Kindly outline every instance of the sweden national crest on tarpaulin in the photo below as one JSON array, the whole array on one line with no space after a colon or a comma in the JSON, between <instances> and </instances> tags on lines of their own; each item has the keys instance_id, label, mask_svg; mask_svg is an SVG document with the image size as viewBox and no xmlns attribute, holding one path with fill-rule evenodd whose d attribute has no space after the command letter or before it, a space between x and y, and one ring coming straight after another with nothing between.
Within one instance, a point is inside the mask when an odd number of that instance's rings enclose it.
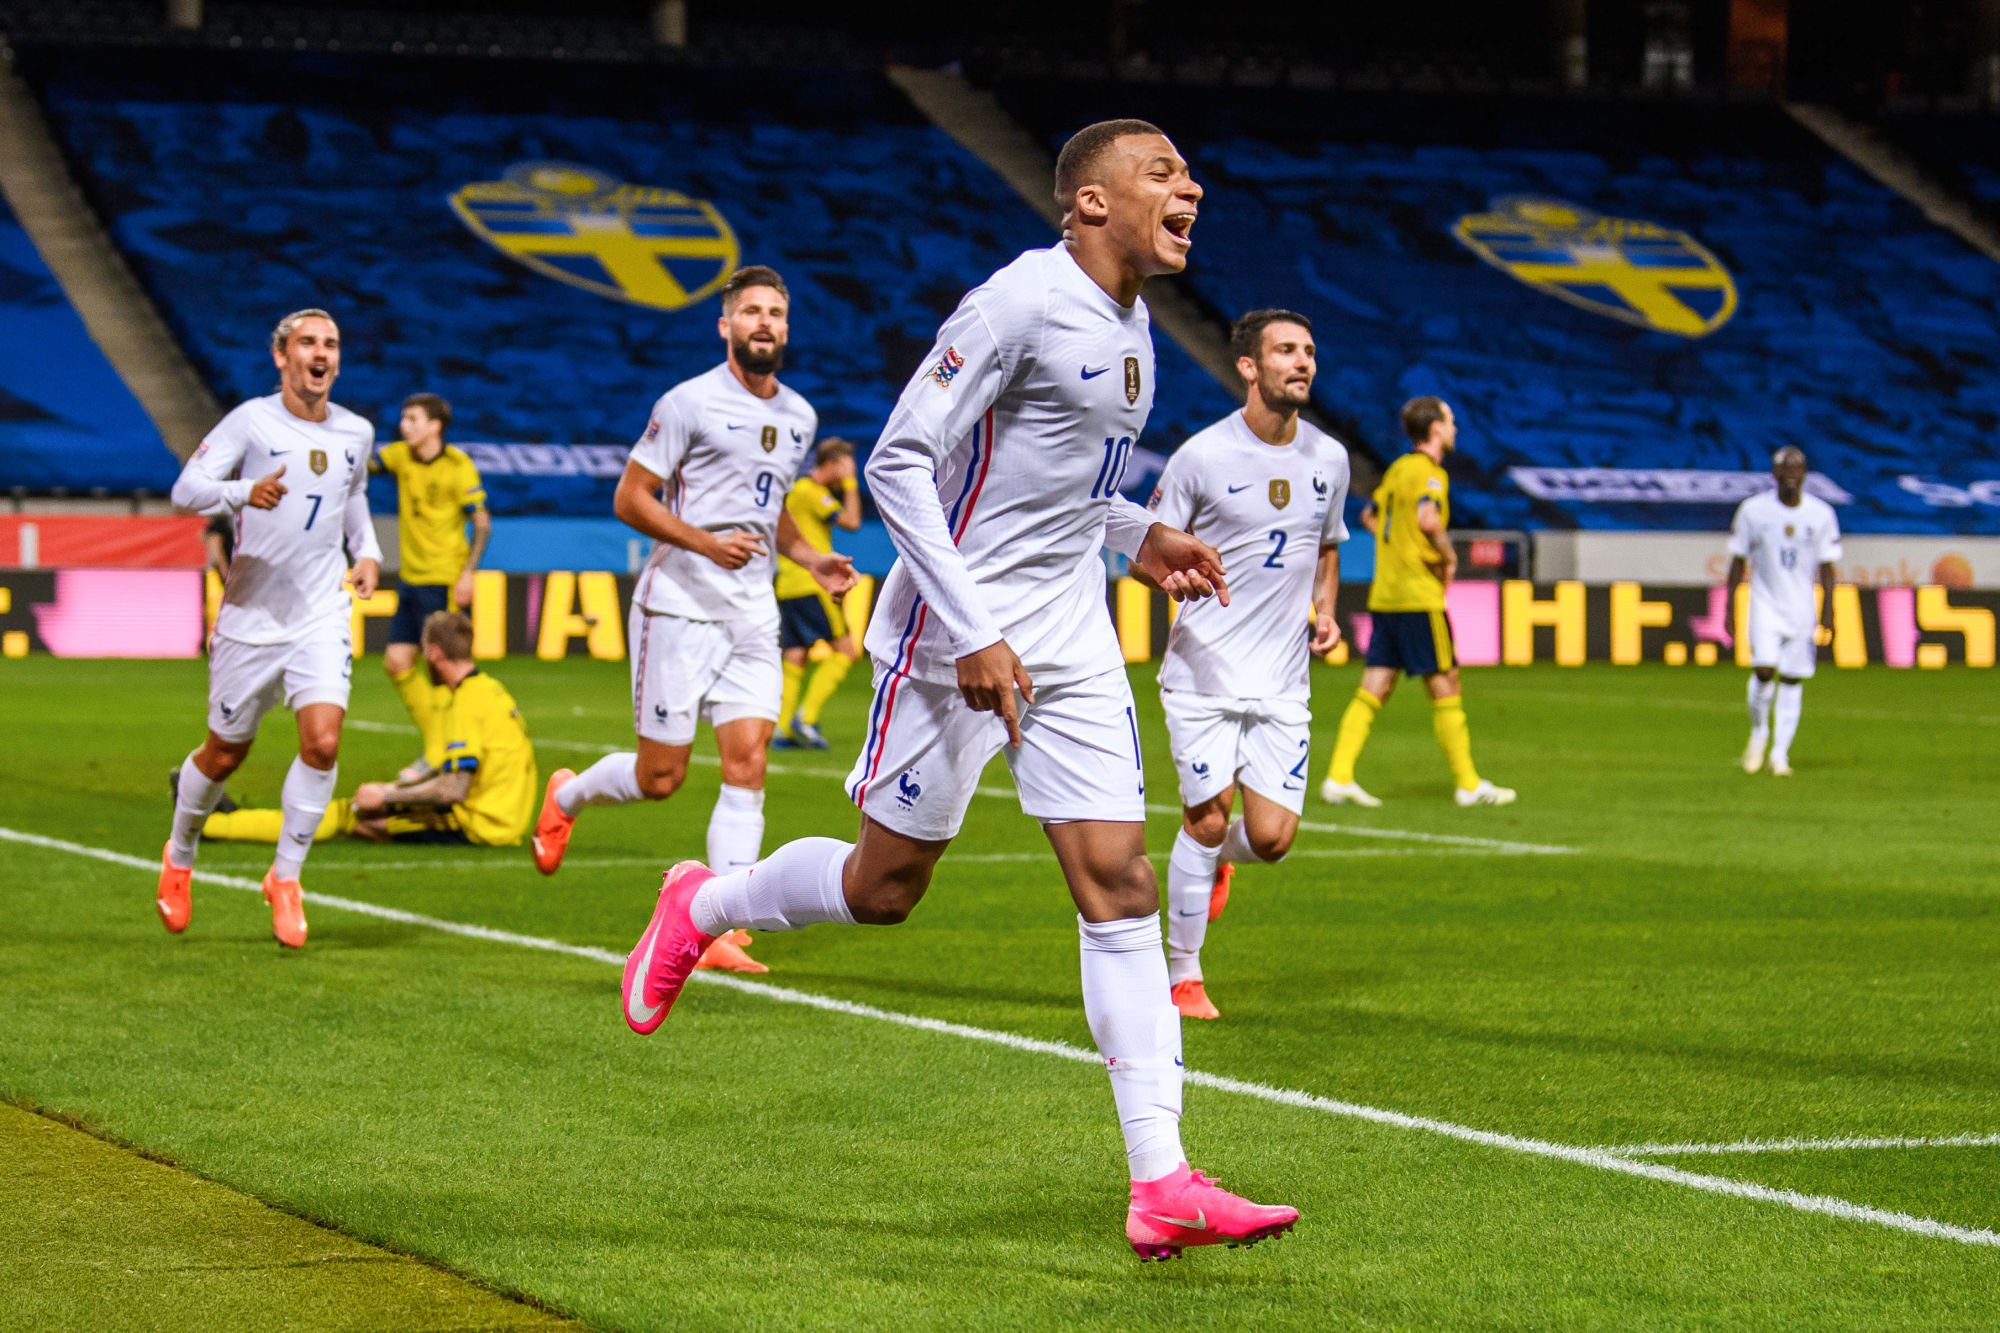
<instances>
[{"instance_id":1,"label":"sweden national crest on tarpaulin","mask_svg":"<svg viewBox=\"0 0 2000 1333\"><path fill-rule=\"evenodd\" d=\"M739 244L731 226L712 203L668 189L630 184L589 168L558 162L528 162L509 167L502 180L470 183L449 197L454 212L474 234L509 257L549 277L616 299L667 310L682 308L713 293L738 265Z\"/></svg>"},{"instance_id":2,"label":"sweden national crest on tarpaulin","mask_svg":"<svg viewBox=\"0 0 2000 1333\"><path fill-rule=\"evenodd\" d=\"M1703 337L1724 325L1737 310L1737 294L1732 277L1717 258L1688 233L1643 220L1604 216L1553 197L1507 196L1493 200L1488 212L1465 215L1454 223L1453 236L1483 260L1520 281L1575 306L1634 325L1686 337Z\"/></svg>"}]
</instances>

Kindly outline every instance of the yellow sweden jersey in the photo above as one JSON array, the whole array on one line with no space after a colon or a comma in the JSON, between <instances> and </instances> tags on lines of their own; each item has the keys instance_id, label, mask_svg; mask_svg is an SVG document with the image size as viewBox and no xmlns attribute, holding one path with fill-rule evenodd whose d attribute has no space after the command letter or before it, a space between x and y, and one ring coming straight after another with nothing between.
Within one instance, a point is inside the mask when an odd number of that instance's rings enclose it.
<instances>
[{"instance_id":1,"label":"yellow sweden jersey","mask_svg":"<svg viewBox=\"0 0 2000 1333\"><path fill-rule=\"evenodd\" d=\"M416 459L409 445L399 440L376 451L375 464L397 478L401 580L416 585L446 585L456 580L470 551L465 531L466 515L486 503L482 480L469 455L449 444L429 463Z\"/></svg>"},{"instance_id":2,"label":"yellow sweden jersey","mask_svg":"<svg viewBox=\"0 0 2000 1333\"><path fill-rule=\"evenodd\" d=\"M539 777L533 749L517 706L505 687L492 677L476 671L450 691L444 714L445 771L469 771L473 777L467 799L451 808L468 840L483 845L512 845L523 839L535 815L539 791Z\"/></svg>"},{"instance_id":3,"label":"yellow sweden jersey","mask_svg":"<svg viewBox=\"0 0 2000 1333\"><path fill-rule=\"evenodd\" d=\"M831 519L840 513L844 502L842 495L815 481L808 475L799 479L788 492L785 505L801 535L816 549L824 552L832 550ZM774 593L779 600L820 594L823 590L803 567L781 555L778 559Z\"/></svg>"},{"instance_id":4,"label":"yellow sweden jersey","mask_svg":"<svg viewBox=\"0 0 2000 1333\"><path fill-rule=\"evenodd\" d=\"M1411 451L1390 466L1372 497L1376 511L1376 566L1368 602L1370 611L1444 611L1444 589L1437 572L1441 557L1417 523L1420 503L1428 499L1437 505L1441 522L1449 524L1448 480L1444 469L1421 452Z\"/></svg>"}]
</instances>

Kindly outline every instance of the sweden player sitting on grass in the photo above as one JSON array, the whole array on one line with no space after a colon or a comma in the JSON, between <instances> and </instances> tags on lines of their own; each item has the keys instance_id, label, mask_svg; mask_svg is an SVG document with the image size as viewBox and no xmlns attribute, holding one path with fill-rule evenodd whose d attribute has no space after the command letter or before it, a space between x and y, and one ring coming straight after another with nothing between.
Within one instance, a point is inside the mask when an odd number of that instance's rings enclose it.
<instances>
[{"instance_id":1,"label":"sweden player sitting on grass","mask_svg":"<svg viewBox=\"0 0 2000 1333\"><path fill-rule=\"evenodd\" d=\"M438 772L418 782L362 783L351 799L331 801L314 835L315 841L346 835L373 841L490 845L517 845L527 833L536 809L538 774L533 749L517 706L506 688L472 662L472 623L463 613L444 611L432 613L421 626L421 647L430 682L437 687L444 758ZM281 831L282 811L247 809L209 815L201 833L207 839L276 842Z\"/></svg>"}]
</instances>

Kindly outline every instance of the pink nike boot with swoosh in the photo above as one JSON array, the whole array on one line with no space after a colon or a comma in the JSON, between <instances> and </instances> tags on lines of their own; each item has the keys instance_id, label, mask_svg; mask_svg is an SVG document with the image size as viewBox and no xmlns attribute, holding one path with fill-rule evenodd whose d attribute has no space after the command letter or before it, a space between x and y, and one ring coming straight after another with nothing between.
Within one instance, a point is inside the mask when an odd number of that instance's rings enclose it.
<instances>
[{"instance_id":1,"label":"pink nike boot with swoosh","mask_svg":"<svg viewBox=\"0 0 2000 1333\"><path fill-rule=\"evenodd\" d=\"M716 937L704 934L694 925L689 908L694 895L715 873L699 862L690 860L676 864L665 873L653 916L625 963L621 989L625 1022L639 1035L651 1034L664 1021L692 971Z\"/></svg>"},{"instance_id":2,"label":"pink nike boot with swoosh","mask_svg":"<svg viewBox=\"0 0 2000 1333\"><path fill-rule=\"evenodd\" d=\"M1290 1206L1261 1205L1230 1193L1184 1162L1171 1173L1154 1181L1133 1181L1127 1221L1127 1240L1142 1261L1175 1259L1185 1247L1220 1244L1238 1248L1284 1234L1296 1224L1300 1213Z\"/></svg>"}]
</instances>

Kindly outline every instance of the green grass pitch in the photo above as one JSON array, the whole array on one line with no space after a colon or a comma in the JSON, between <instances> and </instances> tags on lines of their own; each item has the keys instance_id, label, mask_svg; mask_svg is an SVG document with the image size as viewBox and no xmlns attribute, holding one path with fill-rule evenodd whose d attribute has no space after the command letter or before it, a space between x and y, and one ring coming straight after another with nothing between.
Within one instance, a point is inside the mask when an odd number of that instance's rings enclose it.
<instances>
[{"instance_id":1,"label":"green grass pitch","mask_svg":"<svg viewBox=\"0 0 2000 1333\"><path fill-rule=\"evenodd\" d=\"M638 1039L620 1022L615 966L645 923L663 865L699 852L717 770L704 763L668 804L586 812L559 877L536 876L525 852L321 844L306 867L311 945L284 955L254 892L198 879L192 930L172 939L156 923L150 874L169 822L164 776L201 734L203 665L29 660L0 663L0 829L139 859L140 866L0 837L0 1098L60 1115L279 1207L598 1326L1059 1326L1992 1327L2000 1298L2000 883L1994 853L2000 712L1990 672L1825 672L1808 687L1793 779L1742 775L1742 674L1661 667L1469 671L1468 709L1482 772L1522 793L1507 810L1457 810L1418 689L1405 686L1379 720L1359 775L1388 805L1359 813L1312 805L1291 862L1244 869L1204 957L1221 1023L1186 1025L1189 1069L1253 1087L1190 1086L1184 1132L1194 1163L1253 1196L1296 1203L1304 1220L1283 1242L1140 1267L1122 1242L1123 1159L1104 1074L1087 1062L718 985L696 985L657 1036ZM1084 1048L1073 912L1038 829L998 795L979 798L928 899L906 926L760 937L773 986L901 1015ZM508 661L491 666L522 702L546 772L625 741L631 722L623 663ZM838 781L859 739L867 688L853 679L827 715L831 756L776 755L766 840L854 831ZM138 1292L122 1251L52 1270L13 1244L0 1256L1 1326L62 1327L93 1280ZM394 771L414 745L376 660L357 663L354 719L343 750L341 788ZM1157 854L1170 845L1175 789L1149 670L1137 669ZM232 789L245 802L273 804L292 744L281 713ZM566 954L311 902L314 893L583 948ZM1358 669L1318 669L1314 781ZM179 1284L181 1326L228 1323L229 1283ZM209 843L201 869L254 883L266 849ZM378 1328L413 1318L356 1282L349 1321ZM1559 1149L1681 1145L1645 1157L1559 1156ZM135 1202L130 1234L187 1224ZM12 1208L53 1208L11 1171ZM1829 1149L1810 1140L1973 1140ZM1662 1179L1611 1169L1627 1160L1669 1168ZM1361 1118L1360 1107L1439 1123Z\"/></svg>"}]
</instances>

